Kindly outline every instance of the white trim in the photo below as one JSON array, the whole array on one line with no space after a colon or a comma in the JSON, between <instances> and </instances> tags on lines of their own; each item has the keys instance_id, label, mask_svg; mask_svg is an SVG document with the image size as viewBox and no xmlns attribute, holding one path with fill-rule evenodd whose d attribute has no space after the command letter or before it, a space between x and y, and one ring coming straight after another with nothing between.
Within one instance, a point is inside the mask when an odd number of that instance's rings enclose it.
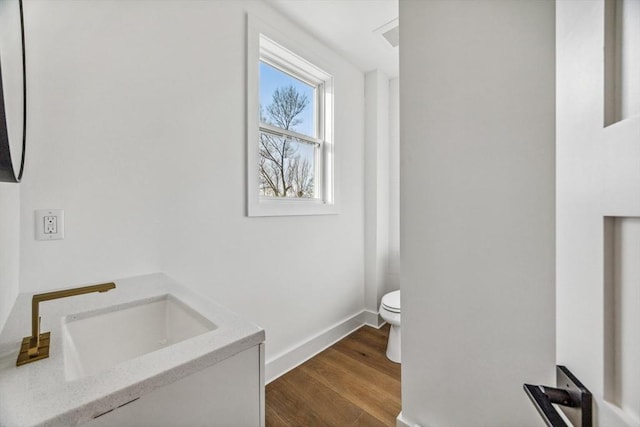
<instances>
[{"instance_id":1,"label":"white trim","mask_svg":"<svg viewBox=\"0 0 640 427\"><path fill-rule=\"evenodd\" d=\"M280 128L276 126L271 125L264 123L260 123L259 128L260 132L272 134L276 136L286 136L300 141L308 144L313 145L320 146L324 142L320 139L292 131Z\"/></svg>"},{"instance_id":2,"label":"white trim","mask_svg":"<svg viewBox=\"0 0 640 427\"><path fill-rule=\"evenodd\" d=\"M295 32L285 35L282 28L276 29L266 24L251 14L247 14L247 129L246 140L247 154L247 181L246 185L247 199L247 216L315 215L324 214L336 214L340 212L336 190L338 181L333 133L334 97L334 86L330 68L320 58L313 54L313 47L299 45L301 37ZM324 114L324 123L318 124L322 131L319 135L322 142L322 162L315 162L323 171L318 187L321 192L319 199L289 200L289 198L280 198L276 200L261 198L259 193L258 152L258 144L260 127L258 106L259 102L259 68L261 45L260 38L272 41L268 46L273 44L282 46L284 49L278 49L280 59L287 59L287 53L293 55L292 51L299 53L296 65L310 73L319 70L324 74L317 74L315 78L328 77L321 82L324 86L324 99L318 95L319 106L324 106L332 114ZM278 57L271 55L270 59L277 61Z\"/></svg>"},{"instance_id":3,"label":"white trim","mask_svg":"<svg viewBox=\"0 0 640 427\"><path fill-rule=\"evenodd\" d=\"M397 417L396 420L396 427L420 427L420 425L411 421L410 421L404 417L402 412L400 412Z\"/></svg>"},{"instance_id":4,"label":"white trim","mask_svg":"<svg viewBox=\"0 0 640 427\"><path fill-rule=\"evenodd\" d=\"M362 313L364 323L369 326L379 329L386 324L386 323L378 313L370 310L365 309Z\"/></svg>"},{"instance_id":5,"label":"white trim","mask_svg":"<svg viewBox=\"0 0 640 427\"><path fill-rule=\"evenodd\" d=\"M315 335L293 348L273 357L266 362L266 384L267 384L289 371L300 365L345 337L366 324L364 320L366 310L363 311L338 323Z\"/></svg>"},{"instance_id":6,"label":"white trim","mask_svg":"<svg viewBox=\"0 0 640 427\"><path fill-rule=\"evenodd\" d=\"M259 373L260 371L259 385L260 389L259 394L259 423L260 427L265 427L266 423L266 400L265 377L265 343L261 342L258 347L259 353Z\"/></svg>"},{"instance_id":7,"label":"white trim","mask_svg":"<svg viewBox=\"0 0 640 427\"><path fill-rule=\"evenodd\" d=\"M262 60L273 66L286 72L292 76L303 81L311 86L317 86L332 78L330 74L311 63L263 34L259 34L260 55Z\"/></svg>"}]
</instances>

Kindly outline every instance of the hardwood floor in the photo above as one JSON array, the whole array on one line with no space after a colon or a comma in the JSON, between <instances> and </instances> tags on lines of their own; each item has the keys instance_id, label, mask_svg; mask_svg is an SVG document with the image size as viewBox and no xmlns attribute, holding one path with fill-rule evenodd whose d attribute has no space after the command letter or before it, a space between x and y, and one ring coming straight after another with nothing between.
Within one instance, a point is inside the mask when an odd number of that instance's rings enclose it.
<instances>
[{"instance_id":1,"label":"hardwood floor","mask_svg":"<svg viewBox=\"0 0 640 427\"><path fill-rule=\"evenodd\" d=\"M308 361L270 383L266 387L266 427L295 426L362 426L371 427L396 425L396 418L400 411L400 365L389 361L385 355L389 326L385 326L379 330L364 326Z\"/></svg>"}]
</instances>

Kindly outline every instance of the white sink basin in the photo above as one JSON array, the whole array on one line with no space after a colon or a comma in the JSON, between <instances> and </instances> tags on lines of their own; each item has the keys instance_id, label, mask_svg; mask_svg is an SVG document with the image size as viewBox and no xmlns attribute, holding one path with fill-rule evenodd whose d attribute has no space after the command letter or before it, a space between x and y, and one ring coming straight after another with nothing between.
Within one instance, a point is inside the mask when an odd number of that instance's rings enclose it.
<instances>
[{"instance_id":1,"label":"white sink basin","mask_svg":"<svg viewBox=\"0 0 640 427\"><path fill-rule=\"evenodd\" d=\"M73 380L102 371L123 362L169 346L215 329L216 325L179 300L169 294L159 297L135 302L116 307L66 317L62 326L65 373L67 380Z\"/></svg>"}]
</instances>

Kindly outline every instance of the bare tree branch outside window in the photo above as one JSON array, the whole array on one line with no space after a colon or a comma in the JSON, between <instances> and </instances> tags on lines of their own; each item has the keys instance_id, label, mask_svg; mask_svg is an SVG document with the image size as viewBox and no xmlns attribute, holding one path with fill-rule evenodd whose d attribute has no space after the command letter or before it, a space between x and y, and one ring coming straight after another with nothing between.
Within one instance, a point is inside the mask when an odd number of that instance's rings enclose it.
<instances>
[{"instance_id":1,"label":"bare tree branch outside window","mask_svg":"<svg viewBox=\"0 0 640 427\"><path fill-rule=\"evenodd\" d=\"M279 136L261 132L259 144L259 159L260 195L270 197L288 197L309 198L314 197L314 167L308 155L304 155L304 146L307 142L286 136ZM274 90L271 103L265 107L260 106L260 121L290 131L297 131L296 127L304 122L301 115L310 102L307 96L301 93L293 86L287 86Z\"/></svg>"}]
</instances>

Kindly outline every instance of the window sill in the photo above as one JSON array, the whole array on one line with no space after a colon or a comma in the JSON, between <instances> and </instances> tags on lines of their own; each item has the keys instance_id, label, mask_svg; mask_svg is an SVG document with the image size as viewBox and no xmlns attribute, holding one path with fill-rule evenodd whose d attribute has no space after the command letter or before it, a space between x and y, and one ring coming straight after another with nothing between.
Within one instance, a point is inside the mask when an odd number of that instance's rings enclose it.
<instances>
[{"instance_id":1,"label":"window sill","mask_svg":"<svg viewBox=\"0 0 640 427\"><path fill-rule=\"evenodd\" d=\"M248 217L275 216L292 216L315 215L326 215L339 214L339 207L335 204L328 204L318 200L282 199L261 199L254 202L250 202L248 206Z\"/></svg>"}]
</instances>

